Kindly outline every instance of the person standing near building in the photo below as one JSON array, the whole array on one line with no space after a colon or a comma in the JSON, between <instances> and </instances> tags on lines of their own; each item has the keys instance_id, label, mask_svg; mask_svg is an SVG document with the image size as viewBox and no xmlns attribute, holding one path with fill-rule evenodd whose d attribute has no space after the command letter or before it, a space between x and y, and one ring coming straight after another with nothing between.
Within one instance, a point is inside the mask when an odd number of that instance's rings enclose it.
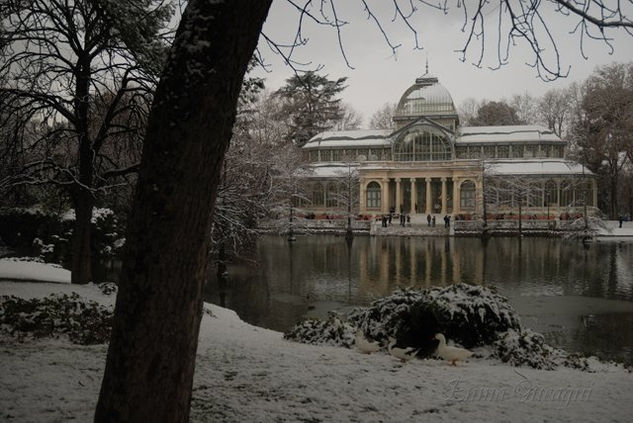
<instances>
[{"instance_id":1,"label":"person standing near building","mask_svg":"<svg viewBox=\"0 0 633 423\"><path fill-rule=\"evenodd\" d=\"M431 225L431 221L432 219L430 214L428 214L427 217L427 223L430 228Z\"/></svg>"}]
</instances>

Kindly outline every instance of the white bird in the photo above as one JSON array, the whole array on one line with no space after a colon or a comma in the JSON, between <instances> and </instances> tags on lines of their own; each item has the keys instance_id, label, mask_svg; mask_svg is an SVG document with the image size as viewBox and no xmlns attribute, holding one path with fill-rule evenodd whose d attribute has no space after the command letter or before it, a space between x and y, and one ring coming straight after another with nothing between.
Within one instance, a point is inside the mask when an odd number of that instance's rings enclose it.
<instances>
[{"instance_id":1,"label":"white bird","mask_svg":"<svg viewBox=\"0 0 633 423\"><path fill-rule=\"evenodd\" d=\"M366 339L361 329L358 329L356 333L355 340L355 345L359 352L366 354L368 354L379 351L382 348L378 342L371 342Z\"/></svg>"},{"instance_id":2,"label":"white bird","mask_svg":"<svg viewBox=\"0 0 633 423\"><path fill-rule=\"evenodd\" d=\"M402 362L406 362L414 358L419 350L413 347L399 348L401 347L395 347L396 343L396 339L390 336L389 340L390 342L388 346L388 350L390 354L396 358L400 359Z\"/></svg>"},{"instance_id":3,"label":"white bird","mask_svg":"<svg viewBox=\"0 0 633 423\"><path fill-rule=\"evenodd\" d=\"M447 361L450 361L453 366L456 366L456 361L463 361L467 359L473 355L473 353L466 349L446 345L446 340L443 334L439 333L435 335L435 339L439 339L439 344L436 353L438 356Z\"/></svg>"}]
</instances>

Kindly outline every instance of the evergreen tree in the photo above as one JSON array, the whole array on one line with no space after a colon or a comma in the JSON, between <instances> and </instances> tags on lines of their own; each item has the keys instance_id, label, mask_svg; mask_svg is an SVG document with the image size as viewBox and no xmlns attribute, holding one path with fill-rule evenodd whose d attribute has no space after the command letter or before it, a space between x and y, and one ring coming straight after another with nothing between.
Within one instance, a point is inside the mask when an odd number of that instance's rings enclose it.
<instances>
[{"instance_id":1,"label":"evergreen tree","mask_svg":"<svg viewBox=\"0 0 633 423\"><path fill-rule=\"evenodd\" d=\"M471 120L470 125L475 126L494 126L519 125L524 123L518 118L516 110L514 108L503 101L495 102L497 101L491 101L484 104L479 108L475 117Z\"/></svg>"},{"instance_id":2,"label":"evergreen tree","mask_svg":"<svg viewBox=\"0 0 633 423\"><path fill-rule=\"evenodd\" d=\"M302 146L310 139L317 134L332 128L344 117L344 110L341 104L341 99L336 97L346 88L344 84L347 78L343 77L336 80L330 80L325 76L319 75L313 71L307 71L302 76L296 75L286 80L286 84L275 93L286 101L281 113L290 116L290 139L298 146Z\"/></svg>"}]
</instances>

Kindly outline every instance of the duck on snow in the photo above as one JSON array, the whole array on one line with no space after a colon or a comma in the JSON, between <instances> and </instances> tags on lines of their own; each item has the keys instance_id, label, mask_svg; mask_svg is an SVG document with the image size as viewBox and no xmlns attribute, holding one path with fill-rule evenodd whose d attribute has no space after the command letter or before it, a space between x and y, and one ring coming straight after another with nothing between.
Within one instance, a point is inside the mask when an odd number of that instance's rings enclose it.
<instances>
[{"instance_id":1,"label":"duck on snow","mask_svg":"<svg viewBox=\"0 0 633 423\"><path fill-rule=\"evenodd\" d=\"M381 349L381 345L377 342L372 342L366 339L362 330L358 329L356 333L355 340L355 345L358 351L365 354L368 354L379 351Z\"/></svg>"},{"instance_id":2,"label":"duck on snow","mask_svg":"<svg viewBox=\"0 0 633 423\"><path fill-rule=\"evenodd\" d=\"M446 345L446 340L443 334L439 333L435 335L435 339L439 340L439 344L437 348L436 355L445 360L450 361L453 366L456 366L456 361L464 361L474 354L470 351L466 349Z\"/></svg>"},{"instance_id":3,"label":"duck on snow","mask_svg":"<svg viewBox=\"0 0 633 423\"><path fill-rule=\"evenodd\" d=\"M397 342L395 338L391 337L389 339L388 352L394 357L399 359L403 362L406 362L410 360L415 357L419 350L419 348L409 347L401 347L397 346Z\"/></svg>"}]
</instances>

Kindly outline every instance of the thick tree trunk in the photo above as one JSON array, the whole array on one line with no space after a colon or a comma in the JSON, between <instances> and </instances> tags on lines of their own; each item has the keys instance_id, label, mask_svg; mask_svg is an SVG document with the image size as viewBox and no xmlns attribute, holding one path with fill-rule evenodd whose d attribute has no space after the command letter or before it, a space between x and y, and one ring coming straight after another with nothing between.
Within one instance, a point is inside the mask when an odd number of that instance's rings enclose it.
<instances>
[{"instance_id":1,"label":"thick tree trunk","mask_svg":"<svg viewBox=\"0 0 633 423\"><path fill-rule=\"evenodd\" d=\"M72 241L71 281L74 284L84 284L92 281L91 244L91 222L94 200L89 192L81 192L74 196L75 216L75 222Z\"/></svg>"},{"instance_id":2,"label":"thick tree trunk","mask_svg":"<svg viewBox=\"0 0 633 423\"><path fill-rule=\"evenodd\" d=\"M247 64L252 55L271 0L252 1L248 0L221 1L191 0L186 8L156 94L150 117L135 200L128 228L127 247L115 310L115 317L104 377L95 416L96 422L184 422L188 420L197 341L202 309L202 293L209 245L211 218L224 154L230 140L238 95Z\"/></svg>"},{"instance_id":3,"label":"thick tree trunk","mask_svg":"<svg viewBox=\"0 0 633 423\"><path fill-rule=\"evenodd\" d=\"M85 284L92 281L91 244L91 227L92 211L94 204L94 197L87 187L93 187L94 170L93 166L94 154L89 135L89 91L91 75L91 63L89 55L85 54L77 60L76 75L76 86L74 102L75 110L75 122L78 138L79 176L78 174L79 183L72 186L71 191L75 208L75 223L72 244L71 282L77 284Z\"/></svg>"}]
</instances>

